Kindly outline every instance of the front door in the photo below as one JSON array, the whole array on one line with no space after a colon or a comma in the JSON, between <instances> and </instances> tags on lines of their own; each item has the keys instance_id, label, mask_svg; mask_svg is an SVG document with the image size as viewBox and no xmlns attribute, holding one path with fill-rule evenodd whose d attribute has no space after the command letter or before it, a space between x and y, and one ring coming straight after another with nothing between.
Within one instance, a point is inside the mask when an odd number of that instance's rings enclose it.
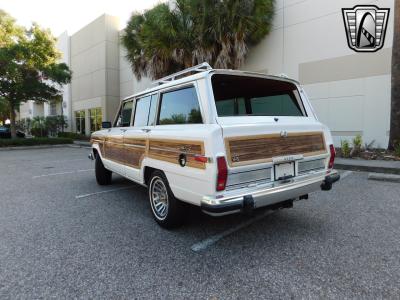
<instances>
[{"instance_id":1,"label":"front door","mask_svg":"<svg viewBox=\"0 0 400 300\"><path fill-rule=\"evenodd\" d=\"M133 103L133 100L128 100L122 104L119 116L116 122L115 127L110 129L107 135L105 140L104 153L104 161L105 167L115 172L125 176L125 169L126 155L123 138L125 133L131 124Z\"/></svg>"},{"instance_id":2,"label":"front door","mask_svg":"<svg viewBox=\"0 0 400 300\"><path fill-rule=\"evenodd\" d=\"M122 175L125 175L124 168L123 169L124 157L123 134L126 129L119 127L114 128L110 128L105 139L104 150L104 157L103 162L106 168L111 170Z\"/></svg>"}]
</instances>

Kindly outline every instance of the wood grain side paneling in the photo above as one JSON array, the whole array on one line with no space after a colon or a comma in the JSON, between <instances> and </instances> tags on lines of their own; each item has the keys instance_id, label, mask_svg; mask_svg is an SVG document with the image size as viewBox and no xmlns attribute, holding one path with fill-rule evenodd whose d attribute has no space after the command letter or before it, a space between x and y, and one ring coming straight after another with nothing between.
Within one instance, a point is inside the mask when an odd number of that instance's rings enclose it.
<instances>
[{"instance_id":1,"label":"wood grain side paneling","mask_svg":"<svg viewBox=\"0 0 400 300\"><path fill-rule=\"evenodd\" d=\"M324 136L322 132L303 132L299 133L289 133L287 137L281 137L280 134L275 134L254 136L226 138L225 141L229 164L232 166L237 166L253 164L265 162L271 162L273 157L280 156L301 154L304 156L309 156L327 153L326 151Z\"/></svg>"},{"instance_id":2,"label":"wood grain side paneling","mask_svg":"<svg viewBox=\"0 0 400 300\"><path fill-rule=\"evenodd\" d=\"M104 157L107 159L112 160L119 163L125 164L125 154L123 141L123 137L121 136L119 137L107 137L105 138L104 149Z\"/></svg>"},{"instance_id":3,"label":"wood grain side paneling","mask_svg":"<svg viewBox=\"0 0 400 300\"><path fill-rule=\"evenodd\" d=\"M124 156L125 164L128 166L136 168L140 168L141 164L142 161L145 156L146 152L146 139L126 138L124 138L125 158Z\"/></svg>"},{"instance_id":4,"label":"wood grain side paneling","mask_svg":"<svg viewBox=\"0 0 400 300\"><path fill-rule=\"evenodd\" d=\"M194 159L194 155L204 155L204 143L199 141L192 141L170 140L149 140L148 157L177 164L179 164L178 158L182 153L186 154L187 160L186 166L203 169L205 168L205 163L199 162Z\"/></svg>"},{"instance_id":5,"label":"wood grain side paneling","mask_svg":"<svg viewBox=\"0 0 400 300\"><path fill-rule=\"evenodd\" d=\"M183 153L187 155L187 162L186 166L201 169L205 169L205 163L196 161L194 158L195 155L204 155L204 143L200 141L163 140L159 139L152 140L136 138L106 137L104 144L104 158L135 168L140 168L143 160L146 156L158 160L170 162L175 164L179 164L179 156Z\"/></svg>"}]
</instances>

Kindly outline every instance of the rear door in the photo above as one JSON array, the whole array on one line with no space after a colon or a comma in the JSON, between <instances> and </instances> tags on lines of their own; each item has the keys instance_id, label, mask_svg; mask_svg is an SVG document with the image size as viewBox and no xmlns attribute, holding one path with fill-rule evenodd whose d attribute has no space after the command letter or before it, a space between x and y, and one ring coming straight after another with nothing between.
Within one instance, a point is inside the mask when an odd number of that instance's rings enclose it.
<instances>
[{"instance_id":1,"label":"rear door","mask_svg":"<svg viewBox=\"0 0 400 300\"><path fill-rule=\"evenodd\" d=\"M217 122L222 128L226 151L228 164L231 169L246 166L256 169L265 163L271 163L272 172L268 172L274 181L298 175L298 166L296 162L307 157L328 154L324 138L323 127L314 117L312 113L307 111L296 85L290 81L260 77L225 74L214 74L211 79L217 114Z\"/></svg>"},{"instance_id":2,"label":"rear door","mask_svg":"<svg viewBox=\"0 0 400 300\"><path fill-rule=\"evenodd\" d=\"M140 182L141 178L140 174L142 161L146 153L146 149L149 135L149 133L154 125L156 113L158 97L157 93L148 95L136 99L135 103L135 107L132 125L124 134L125 168L126 176L131 179Z\"/></svg>"}]
</instances>

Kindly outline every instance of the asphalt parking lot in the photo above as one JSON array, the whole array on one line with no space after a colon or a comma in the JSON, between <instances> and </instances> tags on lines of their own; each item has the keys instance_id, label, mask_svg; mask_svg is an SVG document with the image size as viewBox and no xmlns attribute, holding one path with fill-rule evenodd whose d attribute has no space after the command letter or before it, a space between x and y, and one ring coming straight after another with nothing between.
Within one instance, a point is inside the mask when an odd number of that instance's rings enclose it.
<instances>
[{"instance_id":1,"label":"asphalt parking lot","mask_svg":"<svg viewBox=\"0 0 400 300\"><path fill-rule=\"evenodd\" d=\"M209 299L290 298L400 298L400 184L367 180L367 173L346 172L345 177L331 192L314 192L308 200L295 203L294 208L271 212L262 210L253 217L237 215L220 218L208 217L194 208L188 211L185 226L172 231L163 230L152 219L145 189L116 175L111 186L101 187L96 184L93 169L95 164L87 159L88 148L64 148L0 151L0 299L35 298L138 298L170 299L193 298Z\"/></svg>"}]
</instances>

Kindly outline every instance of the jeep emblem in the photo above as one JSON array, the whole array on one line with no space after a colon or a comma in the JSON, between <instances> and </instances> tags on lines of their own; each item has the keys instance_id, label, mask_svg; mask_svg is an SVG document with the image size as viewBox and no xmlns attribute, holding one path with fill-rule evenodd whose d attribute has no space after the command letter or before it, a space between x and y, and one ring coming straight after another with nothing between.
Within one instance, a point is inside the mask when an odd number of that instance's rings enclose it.
<instances>
[{"instance_id":1,"label":"jeep emblem","mask_svg":"<svg viewBox=\"0 0 400 300\"><path fill-rule=\"evenodd\" d=\"M281 137L286 138L288 135L287 131L281 131L280 134Z\"/></svg>"}]
</instances>

